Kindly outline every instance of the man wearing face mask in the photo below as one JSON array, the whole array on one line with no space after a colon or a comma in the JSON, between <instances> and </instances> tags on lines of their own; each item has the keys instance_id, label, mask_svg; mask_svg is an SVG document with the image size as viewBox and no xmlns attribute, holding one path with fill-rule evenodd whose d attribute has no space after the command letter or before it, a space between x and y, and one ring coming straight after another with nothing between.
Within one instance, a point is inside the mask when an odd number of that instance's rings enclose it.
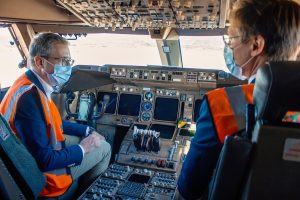
<instances>
[{"instance_id":1,"label":"man wearing face mask","mask_svg":"<svg viewBox=\"0 0 300 200\"><path fill-rule=\"evenodd\" d=\"M62 86L70 78L73 61L70 57L69 45L67 40L56 34L52 33L40 33L31 42L29 49L30 57L30 70L18 78L10 88L4 98L0 105L0 112L6 118L15 134L25 145L35 158L42 172L43 171L46 178L46 185L40 195L42 197L57 197L68 198L63 196L71 185L73 181L84 175L82 187L86 186L98 177L107 167L109 163L111 152L111 147L102 136L91 128L84 125L62 121L59 113L54 103L51 99L51 94L53 90Z\"/></svg>"},{"instance_id":2,"label":"man wearing face mask","mask_svg":"<svg viewBox=\"0 0 300 200\"><path fill-rule=\"evenodd\" d=\"M230 26L228 30L228 36L224 37L225 46L224 53L224 57L229 70L237 77L241 79L248 79L249 84L235 87L221 88L207 93L205 96L199 112L199 117L197 121L197 130L191 142L190 149L183 164L181 173L178 182L178 188L180 195L186 199L196 199L201 197L206 192L221 149L226 136L245 130L245 112L246 104L253 104L253 91L254 87L255 75L259 68L269 61L280 61L295 60L300 50L300 6L295 2L284 0L273 0L269 1L253 0L237 0L230 14Z\"/></svg>"}]
</instances>

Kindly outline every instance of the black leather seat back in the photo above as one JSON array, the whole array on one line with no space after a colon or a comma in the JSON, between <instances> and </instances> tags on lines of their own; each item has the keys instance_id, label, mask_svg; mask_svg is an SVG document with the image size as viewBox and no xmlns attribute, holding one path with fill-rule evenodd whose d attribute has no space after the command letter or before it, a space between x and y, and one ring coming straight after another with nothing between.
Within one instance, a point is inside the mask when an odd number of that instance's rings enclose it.
<instances>
[{"instance_id":1,"label":"black leather seat back","mask_svg":"<svg viewBox=\"0 0 300 200\"><path fill-rule=\"evenodd\" d=\"M256 118L263 121L268 122L280 123L287 110L288 111L300 111L300 61L286 61L284 62L272 62L260 68L257 73L254 92L254 102L256 109Z\"/></svg>"},{"instance_id":2,"label":"black leather seat back","mask_svg":"<svg viewBox=\"0 0 300 200\"><path fill-rule=\"evenodd\" d=\"M282 200L283 199L296 200L300 199L300 157L300 129L296 128L277 126L262 125L258 129L258 136L254 146L253 159L244 195L245 199L257 200L258 199L271 199L273 200L278 199Z\"/></svg>"},{"instance_id":3,"label":"black leather seat back","mask_svg":"<svg viewBox=\"0 0 300 200\"><path fill-rule=\"evenodd\" d=\"M300 111L300 62L279 62L273 63L271 62L260 69L257 74L254 92L254 101L256 109L256 124L253 133L252 140L254 144L251 167L243 198L246 199L300 199L300 136L300 124L281 122L287 111Z\"/></svg>"},{"instance_id":4,"label":"black leather seat back","mask_svg":"<svg viewBox=\"0 0 300 200\"><path fill-rule=\"evenodd\" d=\"M5 166L0 166L3 170L7 169L7 170L14 180L23 194L27 199L36 199L46 184L46 180L43 174L39 169L37 163L33 157L22 143L14 134L11 130L8 123L4 119L0 114L0 157L3 162ZM1 185L4 187L0 187L1 190L5 190L5 185ZM5 191L0 192L5 194Z\"/></svg>"}]
</instances>

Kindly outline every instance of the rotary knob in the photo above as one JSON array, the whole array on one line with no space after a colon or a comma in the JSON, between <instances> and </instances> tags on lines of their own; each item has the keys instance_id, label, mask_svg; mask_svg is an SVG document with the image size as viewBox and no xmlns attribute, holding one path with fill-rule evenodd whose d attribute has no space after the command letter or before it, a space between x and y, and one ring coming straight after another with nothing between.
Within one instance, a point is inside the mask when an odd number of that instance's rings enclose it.
<instances>
[{"instance_id":1,"label":"rotary knob","mask_svg":"<svg viewBox=\"0 0 300 200\"><path fill-rule=\"evenodd\" d=\"M131 159L131 161L136 162L137 162L137 159L134 155Z\"/></svg>"}]
</instances>

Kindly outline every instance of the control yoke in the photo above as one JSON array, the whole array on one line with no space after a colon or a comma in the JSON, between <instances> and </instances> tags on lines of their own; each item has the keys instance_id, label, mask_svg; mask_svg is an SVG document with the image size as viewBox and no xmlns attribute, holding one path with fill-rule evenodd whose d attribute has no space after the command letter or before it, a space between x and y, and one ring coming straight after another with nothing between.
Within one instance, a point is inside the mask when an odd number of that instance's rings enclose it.
<instances>
[{"instance_id":1,"label":"control yoke","mask_svg":"<svg viewBox=\"0 0 300 200\"><path fill-rule=\"evenodd\" d=\"M104 95L103 97L103 101L100 101L98 105L99 107L101 104L101 107L97 109L101 111L99 112L95 115L92 116L92 118L93 120L100 119L103 115L105 113L106 109L109 104L110 100L110 96L108 95Z\"/></svg>"},{"instance_id":2,"label":"control yoke","mask_svg":"<svg viewBox=\"0 0 300 200\"><path fill-rule=\"evenodd\" d=\"M70 107L69 107L72 103L75 98L75 94L72 92L67 92L66 94L65 107L68 119L70 118L74 118L76 119L78 115L77 113L73 113L70 111Z\"/></svg>"},{"instance_id":3,"label":"control yoke","mask_svg":"<svg viewBox=\"0 0 300 200\"><path fill-rule=\"evenodd\" d=\"M75 98L75 96L73 92L69 92L66 99L65 104L66 111L69 118L73 117L76 121L82 122L90 124L94 120L100 119L103 115L104 114L110 100L110 96L108 95L104 95L103 100L98 103L102 106L98 110L97 100L95 96L94 93L82 94L80 96L79 101L78 112L73 114L70 110L70 105Z\"/></svg>"}]
</instances>

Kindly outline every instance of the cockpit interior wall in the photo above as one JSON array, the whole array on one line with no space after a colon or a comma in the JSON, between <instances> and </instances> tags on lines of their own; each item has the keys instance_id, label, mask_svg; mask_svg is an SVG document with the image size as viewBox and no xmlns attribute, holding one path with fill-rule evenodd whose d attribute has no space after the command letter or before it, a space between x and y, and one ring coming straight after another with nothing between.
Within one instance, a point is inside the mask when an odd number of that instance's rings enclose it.
<instances>
[{"instance_id":1,"label":"cockpit interior wall","mask_svg":"<svg viewBox=\"0 0 300 200\"><path fill-rule=\"evenodd\" d=\"M39 23L43 24L43 23L47 24L49 21L54 22L60 24L78 24L82 22L78 18L62 7L55 1L49 0L42 1L30 0L25 1L13 0L8 1L4 0L0 1L1 6L0 9L1 17L1 21L18 22L24 22L29 23L27 22ZM36 12L31 12L34 10Z\"/></svg>"}]
</instances>

